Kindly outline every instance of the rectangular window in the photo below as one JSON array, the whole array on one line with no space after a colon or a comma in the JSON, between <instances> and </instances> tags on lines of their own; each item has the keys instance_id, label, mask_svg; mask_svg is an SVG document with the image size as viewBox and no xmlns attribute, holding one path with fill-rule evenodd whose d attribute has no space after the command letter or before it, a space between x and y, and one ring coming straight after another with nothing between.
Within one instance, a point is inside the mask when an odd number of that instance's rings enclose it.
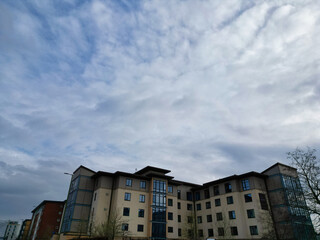
<instances>
[{"instance_id":1,"label":"rectangular window","mask_svg":"<svg viewBox=\"0 0 320 240\"><path fill-rule=\"evenodd\" d=\"M231 196L227 197L227 204L233 204L233 198L234 197Z\"/></svg>"},{"instance_id":2,"label":"rectangular window","mask_svg":"<svg viewBox=\"0 0 320 240\"><path fill-rule=\"evenodd\" d=\"M181 222L181 215L178 215L178 222Z\"/></svg>"},{"instance_id":3,"label":"rectangular window","mask_svg":"<svg viewBox=\"0 0 320 240\"><path fill-rule=\"evenodd\" d=\"M173 206L173 199L168 198L168 206Z\"/></svg>"},{"instance_id":4,"label":"rectangular window","mask_svg":"<svg viewBox=\"0 0 320 240\"><path fill-rule=\"evenodd\" d=\"M247 217L250 218L255 218L255 214L254 209L248 209L247 212Z\"/></svg>"},{"instance_id":5,"label":"rectangular window","mask_svg":"<svg viewBox=\"0 0 320 240\"><path fill-rule=\"evenodd\" d=\"M142 189L146 189L146 181L140 181L140 188Z\"/></svg>"},{"instance_id":6,"label":"rectangular window","mask_svg":"<svg viewBox=\"0 0 320 240\"><path fill-rule=\"evenodd\" d=\"M188 201L192 201L192 192L187 192L187 199Z\"/></svg>"},{"instance_id":7,"label":"rectangular window","mask_svg":"<svg viewBox=\"0 0 320 240\"><path fill-rule=\"evenodd\" d=\"M199 237L203 237L203 230L201 229L198 230L198 235Z\"/></svg>"},{"instance_id":8,"label":"rectangular window","mask_svg":"<svg viewBox=\"0 0 320 240\"><path fill-rule=\"evenodd\" d=\"M123 212L123 216L129 216L130 214L130 208L124 207Z\"/></svg>"},{"instance_id":9,"label":"rectangular window","mask_svg":"<svg viewBox=\"0 0 320 240\"><path fill-rule=\"evenodd\" d=\"M187 204L187 210L192 210L192 204Z\"/></svg>"},{"instance_id":10,"label":"rectangular window","mask_svg":"<svg viewBox=\"0 0 320 240\"><path fill-rule=\"evenodd\" d=\"M214 191L214 196L220 195L219 186L217 185L213 187Z\"/></svg>"},{"instance_id":11,"label":"rectangular window","mask_svg":"<svg viewBox=\"0 0 320 240\"><path fill-rule=\"evenodd\" d=\"M173 193L173 187L169 185L168 186L168 193Z\"/></svg>"},{"instance_id":12,"label":"rectangular window","mask_svg":"<svg viewBox=\"0 0 320 240\"><path fill-rule=\"evenodd\" d=\"M144 209L139 209L138 212L138 217L139 217L143 218L144 216Z\"/></svg>"},{"instance_id":13,"label":"rectangular window","mask_svg":"<svg viewBox=\"0 0 320 240\"><path fill-rule=\"evenodd\" d=\"M236 219L235 211L230 211L228 213L229 215L229 219Z\"/></svg>"},{"instance_id":14,"label":"rectangular window","mask_svg":"<svg viewBox=\"0 0 320 240\"><path fill-rule=\"evenodd\" d=\"M209 189L205 189L204 191L204 195L205 199L206 199L210 198L210 194Z\"/></svg>"},{"instance_id":15,"label":"rectangular window","mask_svg":"<svg viewBox=\"0 0 320 240\"><path fill-rule=\"evenodd\" d=\"M144 225L139 225L141 224L137 225L137 231L139 232L143 232L144 228Z\"/></svg>"},{"instance_id":16,"label":"rectangular window","mask_svg":"<svg viewBox=\"0 0 320 240\"><path fill-rule=\"evenodd\" d=\"M126 181L126 186L130 186L131 188L132 184L132 179L127 178Z\"/></svg>"},{"instance_id":17,"label":"rectangular window","mask_svg":"<svg viewBox=\"0 0 320 240\"><path fill-rule=\"evenodd\" d=\"M168 231L169 233L173 233L173 227L168 227Z\"/></svg>"},{"instance_id":18,"label":"rectangular window","mask_svg":"<svg viewBox=\"0 0 320 240\"><path fill-rule=\"evenodd\" d=\"M193 216L188 216L187 219L188 223L192 223L193 218L191 217Z\"/></svg>"},{"instance_id":19,"label":"rectangular window","mask_svg":"<svg viewBox=\"0 0 320 240\"><path fill-rule=\"evenodd\" d=\"M216 213L216 217L217 221L222 221L223 219L223 217L222 212L218 212L220 213Z\"/></svg>"},{"instance_id":20,"label":"rectangular window","mask_svg":"<svg viewBox=\"0 0 320 240\"><path fill-rule=\"evenodd\" d=\"M125 195L124 200L129 201L131 200L131 193L127 193L126 191Z\"/></svg>"},{"instance_id":21,"label":"rectangular window","mask_svg":"<svg viewBox=\"0 0 320 240\"><path fill-rule=\"evenodd\" d=\"M140 195L139 198L139 202L144 203L145 201L145 195Z\"/></svg>"},{"instance_id":22,"label":"rectangular window","mask_svg":"<svg viewBox=\"0 0 320 240\"><path fill-rule=\"evenodd\" d=\"M211 215L207 215L207 222L212 222L212 215L210 214Z\"/></svg>"},{"instance_id":23,"label":"rectangular window","mask_svg":"<svg viewBox=\"0 0 320 240\"><path fill-rule=\"evenodd\" d=\"M182 234L181 228L178 228L178 236L181 236Z\"/></svg>"},{"instance_id":24,"label":"rectangular window","mask_svg":"<svg viewBox=\"0 0 320 240\"><path fill-rule=\"evenodd\" d=\"M250 186L249 181L248 179L244 179L240 182L242 183L242 187L243 191L250 190Z\"/></svg>"},{"instance_id":25,"label":"rectangular window","mask_svg":"<svg viewBox=\"0 0 320 240\"><path fill-rule=\"evenodd\" d=\"M200 211L201 209L201 204L199 203L197 204L196 205L197 211Z\"/></svg>"},{"instance_id":26,"label":"rectangular window","mask_svg":"<svg viewBox=\"0 0 320 240\"><path fill-rule=\"evenodd\" d=\"M238 232L237 227L231 227L231 235L234 236L238 235Z\"/></svg>"},{"instance_id":27,"label":"rectangular window","mask_svg":"<svg viewBox=\"0 0 320 240\"><path fill-rule=\"evenodd\" d=\"M202 223L202 218L203 217L199 216L197 218L197 223L200 223L198 224Z\"/></svg>"},{"instance_id":28,"label":"rectangular window","mask_svg":"<svg viewBox=\"0 0 320 240\"><path fill-rule=\"evenodd\" d=\"M195 200L198 201L200 200L200 192L195 192Z\"/></svg>"},{"instance_id":29,"label":"rectangular window","mask_svg":"<svg viewBox=\"0 0 320 240\"><path fill-rule=\"evenodd\" d=\"M265 194L263 194L259 193L259 197L261 206L261 209L266 210L268 210L268 206L267 201Z\"/></svg>"},{"instance_id":30,"label":"rectangular window","mask_svg":"<svg viewBox=\"0 0 320 240\"><path fill-rule=\"evenodd\" d=\"M244 195L245 201L246 202L252 202L252 194L246 194Z\"/></svg>"},{"instance_id":31,"label":"rectangular window","mask_svg":"<svg viewBox=\"0 0 320 240\"><path fill-rule=\"evenodd\" d=\"M218 230L218 236L224 236L224 228L219 227Z\"/></svg>"},{"instance_id":32,"label":"rectangular window","mask_svg":"<svg viewBox=\"0 0 320 240\"><path fill-rule=\"evenodd\" d=\"M210 237L214 236L214 234L213 229L208 229L208 236Z\"/></svg>"},{"instance_id":33,"label":"rectangular window","mask_svg":"<svg viewBox=\"0 0 320 240\"><path fill-rule=\"evenodd\" d=\"M181 209L181 203L179 201L177 204L177 208L180 209Z\"/></svg>"},{"instance_id":34,"label":"rectangular window","mask_svg":"<svg viewBox=\"0 0 320 240\"><path fill-rule=\"evenodd\" d=\"M94 197L94 201L96 201L97 192L96 194L95 192Z\"/></svg>"},{"instance_id":35,"label":"rectangular window","mask_svg":"<svg viewBox=\"0 0 320 240\"><path fill-rule=\"evenodd\" d=\"M173 213L172 212L168 212L168 220L173 220Z\"/></svg>"},{"instance_id":36,"label":"rectangular window","mask_svg":"<svg viewBox=\"0 0 320 240\"><path fill-rule=\"evenodd\" d=\"M225 186L225 193L229 193L232 192L232 185L230 183L226 183Z\"/></svg>"},{"instance_id":37,"label":"rectangular window","mask_svg":"<svg viewBox=\"0 0 320 240\"><path fill-rule=\"evenodd\" d=\"M177 190L177 195L178 199L181 199L181 190Z\"/></svg>"},{"instance_id":38,"label":"rectangular window","mask_svg":"<svg viewBox=\"0 0 320 240\"><path fill-rule=\"evenodd\" d=\"M211 209L211 202L207 202L205 203L206 205L206 209Z\"/></svg>"},{"instance_id":39,"label":"rectangular window","mask_svg":"<svg viewBox=\"0 0 320 240\"><path fill-rule=\"evenodd\" d=\"M257 226L251 226L249 227L250 229L250 234L253 235L258 235L258 230Z\"/></svg>"},{"instance_id":40,"label":"rectangular window","mask_svg":"<svg viewBox=\"0 0 320 240\"><path fill-rule=\"evenodd\" d=\"M122 231L128 231L129 227L129 224L125 223L123 223L122 226Z\"/></svg>"},{"instance_id":41,"label":"rectangular window","mask_svg":"<svg viewBox=\"0 0 320 240\"><path fill-rule=\"evenodd\" d=\"M219 199L215 199L215 206L221 206L221 202L220 197Z\"/></svg>"}]
</instances>

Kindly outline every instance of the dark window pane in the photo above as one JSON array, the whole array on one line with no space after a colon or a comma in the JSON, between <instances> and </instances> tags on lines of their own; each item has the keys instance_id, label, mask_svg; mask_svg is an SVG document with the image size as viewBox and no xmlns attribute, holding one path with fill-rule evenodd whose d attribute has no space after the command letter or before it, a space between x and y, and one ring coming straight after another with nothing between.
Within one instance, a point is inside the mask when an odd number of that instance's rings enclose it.
<instances>
[{"instance_id":1,"label":"dark window pane","mask_svg":"<svg viewBox=\"0 0 320 240\"><path fill-rule=\"evenodd\" d=\"M218 236L224 236L224 228L219 227L218 230Z\"/></svg>"},{"instance_id":2,"label":"dark window pane","mask_svg":"<svg viewBox=\"0 0 320 240\"><path fill-rule=\"evenodd\" d=\"M234 197L231 196L227 197L227 204L233 204L233 198Z\"/></svg>"},{"instance_id":3,"label":"dark window pane","mask_svg":"<svg viewBox=\"0 0 320 240\"><path fill-rule=\"evenodd\" d=\"M207 215L207 222L212 222L212 215Z\"/></svg>"},{"instance_id":4,"label":"dark window pane","mask_svg":"<svg viewBox=\"0 0 320 240\"><path fill-rule=\"evenodd\" d=\"M215 199L215 206L221 206L221 200L219 199Z\"/></svg>"},{"instance_id":5,"label":"dark window pane","mask_svg":"<svg viewBox=\"0 0 320 240\"><path fill-rule=\"evenodd\" d=\"M238 235L238 232L237 227L231 227L231 235L233 236Z\"/></svg>"},{"instance_id":6,"label":"dark window pane","mask_svg":"<svg viewBox=\"0 0 320 240\"><path fill-rule=\"evenodd\" d=\"M132 179L128 179L127 177L126 182L126 186L132 186Z\"/></svg>"},{"instance_id":7,"label":"dark window pane","mask_svg":"<svg viewBox=\"0 0 320 240\"><path fill-rule=\"evenodd\" d=\"M259 196L261 207L263 210L268 210L268 206L267 201L265 194L263 194L259 193Z\"/></svg>"},{"instance_id":8,"label":"dark window pane","mask_svg":"<svg viewBox=\"0 0 320 240\"><path fill-rule=\"evenodd\" d=\"M144 228L144 225L138 225L137 228L138 233L139 232L143 232Z\"/></svg>"},{"instance_id":9,"label":"dark window pane","mask_svg":"<svg viewBox=\"0 0 320 240\"><path fill-rule=\"evenodd\" d=\"M201 204L199 203L200 204L196 204L197 210L198 211L202 210L201 209Z\"/></svg>"},{"instance_id":10,"label":"dark window pane","mask_svg":"<svg viewBox=\"0 0 320 240\"><path fill-rule=\"evenodd\" d=\"M140 181L140 188L145 189L146 187L146 182L144 181Z\"/></svg>"},{"instance_id":11,"label":"dark window pane","mask_svg":"<svg viewBox=\"0 0 320 240\"><path fill-rule=\"evenodd\" d=\"M248 208L247 213L248 218L255 218L255 214L254 209L249 209Z\"/></svg>"},{"instance_id":12,"label":"dark window pane","mask_svg":"<svg viewBox=\"0 0 320 240\"><path fill-rule=\"evenodd\" d=\"M173 206L173 199L168 198L168 206Z\"/></svg>"},{"instance_id":13,"label":"dark window pane","mask_svg":"<svg viewBox=\"0 0 320 240\"><path fill-rule=\"evenodd\" d=\"M258 230L257 226L250 226L250 234L253 235L258 235Z\"/></svg>"},{"instance_id":14,"label":"dark window pane","mask_svg":"<svg viewBox=\"0 0 320 240\"><path fill-rule=\"evenodd\" d=\"M210 209L211 207L211 202L206 202L206 209Z\"/></svg>"},{"instance_id":15,"label":"dark window pane","mask_svg":"<svg viewBox=\"0 0 320 240\"><path fill-rule=\"evenodd\" d=\"M218 213L216 213L216 217L217 221L222 221L223 219L222 213L220 212Z\"/></svg>"},{"instance_id":16,"label":"dark window pane","mask_svg":"<svg viewBox=\"0 0 320 240\"><path fill-rule=\"evenodd\" d=\"M250 190L250 186L249 181L248 179L244 179L240 182L242 183L242 187L243 191Z\"/></svg>"},{"instance_id":17,"label":"dark window pane","mask_svg":"<svg viewBox=\"0 0 320 240\"><path fill-rule=\"evenodd\" d=\"M139 209L138 212L138 217L142 217L143 219L144 215L144 209Z\"/></svg>"},{"instance_id":18,"label":"dark window pane","mask_svg":"<svg viewBox=\"0 0 320 240\"><path fill-rule=\"evenodd\" d=\"M205 189L204 191L204 195L205 199L206 199L210 198L210 194L209 189Z\"/></svg>"},{"instance_id":19,"label":"dark window pane","mask_svg":"<svg viewBox=\"0 0 320 240\"><path fill-rule=\"evenodd\" d=\"M229 219L236 219L235 211L229 211Z\"/></svg>"},{"instance_id":20,"label":"dark window pane","mask_svg":"<svg viewBox=\"0 0 320 240\"><path fill-rule=\"evenodd\" d=\"M196 201L200 200L200 192L196 192L195 195L195 199Z\"/></svg>"},{"instance_id":21,"label":"dark window pane","mask_svg":"<svg viewBox=\"0 0 320 240\"><path fill-rule=\"evenodd\" d=\"M129 216L130 212L130 208L126 208L126 206L123 210L123 216Z\"/></svg>"},{"instance_id":22,"label":"dark window pane","mask_svg":"<svg viewBox=\"0 0 320 240\"><path fill-rule=\"evenodd\" d=\"M188 201L192 201L192 192L187 192L187 199Z\"/></svg>"},{"instance_id":23,"label":"dark window pane","mask_svg":"<svg viewBox=\"0 0 320 240\"><path fill-rule=\"evenodd\" d=\"M244 195L245 201L246 202L252 202L252 194L246 194Z\"/></svg>"},{"instance_id":24,"label":"dark window pane","mask_svg":"<svg viewBox=\"0 0 320 240\"><path fill-rule=\"evenodd\" d=\"M214 194L215 196L220 195L219 186L217 185L215 186L214 187Z\"/></svg>"},{"instance_id":25,"label":"dark window pane","mask_svg":"<svg viewBox=\"0 0 320 240\"><path fill-rule=\"evenodd\" d=\"M208 236L210 237L214 236L214 234L213 229L208 229Z\"/></svg>"},{"instance_id":26,"label":"dark window pane","mask_svg":"<svg viewBox=\"0 0 320 240\"><path fill-rule=\"evenodd\" d=\"M232 187L230 183L226 183L225 186L225 193L229 193L232 192Z\"/></svg>"}]
</instances>

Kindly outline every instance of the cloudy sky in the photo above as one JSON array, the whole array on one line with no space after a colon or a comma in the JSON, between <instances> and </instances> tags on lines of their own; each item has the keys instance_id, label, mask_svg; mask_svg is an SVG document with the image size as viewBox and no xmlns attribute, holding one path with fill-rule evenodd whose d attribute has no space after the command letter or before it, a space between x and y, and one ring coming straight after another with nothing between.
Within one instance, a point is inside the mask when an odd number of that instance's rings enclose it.
<instances>
[{"instance_id":1,"label":"cloudy sky","mask_svg":"<svg viewBox=\"0 0 320 240\"><path fill-rule=\"evenodd\" d=\"M63 172L72 172L81 164L96 171L122 171L133 172L148 165L171 169L176 179L198 183L202 183L226 176L249 171L261 171L277 162L289 163L285 153L299 147L308 146L319 149L320 131L320 50L320 2L316 0L223 0L202 1L198 0L142 1L72 1L15 1L5 0L0 3L0 219L22 219L31 217L31 210L43 200L65 200L70 177Z\"/></svg>"}]
</instances>

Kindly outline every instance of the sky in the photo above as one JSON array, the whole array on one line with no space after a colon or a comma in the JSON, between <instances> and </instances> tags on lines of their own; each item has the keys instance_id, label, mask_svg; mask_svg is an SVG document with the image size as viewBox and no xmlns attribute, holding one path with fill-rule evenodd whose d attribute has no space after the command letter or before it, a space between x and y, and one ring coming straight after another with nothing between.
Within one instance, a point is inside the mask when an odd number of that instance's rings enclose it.
<instances>
[{"instance_id":1,"label":"sky","mask_svg":"<svg viewBox=\"0 0 320 240\"><path fill-rule=\"evenodd\" d=\"M95 171L123 171L132 173L148 165L169 169L176 179L200 184L231 175L254 171L260 172L277 162L290 164L285 153L299 147L320 148L320 49L320 0L218 0L206 1L196 0L104 1L92 0L44 1L40 0L20 1L0 0L0 219L20 220L31 217L31 210L44 200L66 200L70 177L63 172L71 173L81 164Z\"/></svg>"}]
</instances>

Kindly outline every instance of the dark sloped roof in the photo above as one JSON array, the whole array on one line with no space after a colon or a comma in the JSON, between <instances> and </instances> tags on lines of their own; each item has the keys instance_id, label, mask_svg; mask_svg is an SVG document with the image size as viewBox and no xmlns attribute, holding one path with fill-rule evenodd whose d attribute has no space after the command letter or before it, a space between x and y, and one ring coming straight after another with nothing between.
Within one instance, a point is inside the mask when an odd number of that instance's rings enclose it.
<instances>
[{"instance_id":1,"label":"dark sloped roof","mask_svg":"<svg viewBox=\"0 0 320 240\"><path fill-rule=\"evenodd\" d=\"M164 169L151 166L148 166L134 173L137 174L143 174L149 171L152 171L161 173L166 174L172 171L170 170Z\"/></svg>"}]
</instances>

